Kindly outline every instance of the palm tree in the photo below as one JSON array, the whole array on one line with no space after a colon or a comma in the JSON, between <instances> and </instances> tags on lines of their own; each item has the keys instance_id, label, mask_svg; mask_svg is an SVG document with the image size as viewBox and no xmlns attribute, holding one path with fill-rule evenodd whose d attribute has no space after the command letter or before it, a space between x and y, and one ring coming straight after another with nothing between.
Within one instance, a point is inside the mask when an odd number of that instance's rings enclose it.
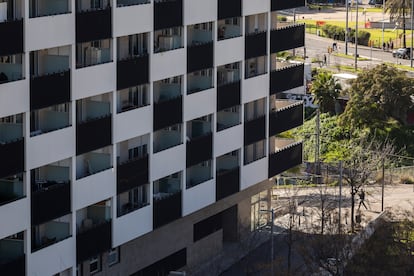
<instances>
[{"instance_id":1,"label":"palm tree","mask_svg":"<svg viewBox=\"0 0 414 276\"><path fill-rule=\"evenodd\" d=\"M329 73L321 70L318 74L312 84L311 93L315 95L316 100L322 113L326 112L335 113L335 101L338 97L341 90L341 86L335 78Z\"/></svg>"},{"instance_id":2,"label":"palm tree","mask_svg":"<svg viewBox=\"0 0 414 276\"><path fill-rule=\"evenodd\" d=\"M396 21L402 20L403 34L403 48L406 48L406 16L410 10L411 8L411 1L407 0L387 0L385 4L385 11L390 13L390 20L394 21L398 22Z\"/></svg>"}]
</instances>

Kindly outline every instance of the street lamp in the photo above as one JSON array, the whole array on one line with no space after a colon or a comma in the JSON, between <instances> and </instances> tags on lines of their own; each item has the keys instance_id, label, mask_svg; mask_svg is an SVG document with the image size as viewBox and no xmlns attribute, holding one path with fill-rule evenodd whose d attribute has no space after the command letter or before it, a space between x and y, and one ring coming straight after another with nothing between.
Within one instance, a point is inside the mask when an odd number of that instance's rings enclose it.
<instances>
[{"instance_id":1,"label":"street lamp","mask_svg":"<svg viewBox=\"0 0 414 276\"><path fill-rule=\"evenodd\" d=\"M410 65L412 69L413 66L413 17L414 11L413 13L414 4L414 0L412 0L411 3L411 13L410 17L411 21L411 43L410 60Z\"/></svg>"},{"instance_id":2,"label":"street lamp","mask_svg":"<svg viewBox=\"0 0 414 276\"><path fill-rule=\"evenodd\" d=\"M266 212L271 214L271 228L270 232L271 236L271 250L270 254L271 262L271 275L274 275L274 239L274 233L273 235L274 229L274 209L267 210L263 209L265 210L259 210L259 212Z\"/></svg>"},{"instance_id":3,"label":"street lamp","mask_svg":"<svg viewBox=\"0 0 414 276\"><path fill-rule=\"evenodd\" d=\"M348 26L348 18L349 6L349 2L350 1L346 0L346 22L345 39L345 54L348 55L348 35L349 37L348 31L349 27Z\"/></svg>"},{"instance_id":4,"label":"street lamp","mask_svg":"<svg viewBox=\"0 0 414 276\"><path fill-rule=\"evenodd\" d=\"M357 71L357 66L358 54L357 50L358 46L358 10L359 6L358 3L359 1L357 0L356 3L356 19L355 36L355 71Z\"/></svg>"}]
</instances>

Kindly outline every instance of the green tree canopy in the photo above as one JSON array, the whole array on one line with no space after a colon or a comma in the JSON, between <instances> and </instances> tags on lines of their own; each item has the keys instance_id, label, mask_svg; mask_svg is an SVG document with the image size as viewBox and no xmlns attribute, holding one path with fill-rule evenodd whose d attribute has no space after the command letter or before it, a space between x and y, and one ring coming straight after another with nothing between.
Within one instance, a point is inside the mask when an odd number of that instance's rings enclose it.
<instances>
[{"instance_id":1,"label":"green tree canopy","mask_svg":"<svg viewBox=\"0 0 414 276\"><path fill-rule=\"evenodd\" d=\"M404 72L400 71L393 67L382 64L358 74L358 78L352 82L352 84L348 91L349 99L344 113L340 116L341 124L347 126L352 130L366 128L384 130L390 120L396 120L401 124L405 124L407 111L413 107L411 96L414 95L414 83L413 79L407 77Z\"/></svg>"},{"instance_id":2,"label":"green tree canopy","mask_svg":"<svg viewBox=\"0 0 414 276\"><path fill-rule=\"evenodd\" d=\"M323 113L328 112L332 114L335 113L335 101L339 95L341 90L341 86L335 78L329 73L325 71L320 71L316 76L312 84L311 91L315 96L316 102L319 106L321 112Z\"/></svg>"}]
</instances>

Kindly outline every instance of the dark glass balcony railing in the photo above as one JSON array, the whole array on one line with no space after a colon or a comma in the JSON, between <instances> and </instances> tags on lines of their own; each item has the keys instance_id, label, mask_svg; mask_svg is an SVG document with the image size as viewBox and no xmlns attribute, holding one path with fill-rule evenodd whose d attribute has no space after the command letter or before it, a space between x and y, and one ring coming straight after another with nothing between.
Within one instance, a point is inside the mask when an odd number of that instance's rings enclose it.
<instances>
[{"instance_id":1,"label":"dark glass balcony railing","mask_svg":"<svg viewBox=\"0 0 414 276\"><path fill-rule=\"evenodd\" d=\"M217 87L217 111L218 111L235 106L240 105L241 96L240 95L240 80L233 82L224 84Z\"/></svg>"},{"instance_id":2,"label":"dark glass balcony railing","mask_svg":"<svg viewBox=\"0 0 414 276\"><path fill-rule=\"evenodd\" d=\"M112 118L110 114L99 118L95 118L88 121L78 123L77 127L76 136L76 154L78 155L101 148L112 144Z\"/></svg>"},{"instance_id":3,"label":"dark glass balcony railing","mask_svg":"<svg viewBox=\"0 0 414 276\"><path fill-rule=\"evenodd\" d=\"M280 93L294 88L299 87L304 85L304 67L303 63L298 65L294 65L275 70L270 73L270 95Z\"/></svg>"},{"instance_id":4,"label":"dark glass balcony railing","mask_svg":"<svg viewBox=\"0 0 414 276\"><path fill-rule=\"evenodd\" d=\"M117 167L117 194L130 190L135 187L149 183L149 163L148 165L149 160L148 155L144 157L134 159L121 163Z\"/></svg>"},{"instance_id":5,"label":"dark glass balcony railing","mask_svg":"<svg viewBox=\"0 0 414 276\"><path fill-rule=\"evenodd\" d=\"M76 13L76 43L80 43L84 42L100 40L110 38L112 38L112 11L111 7L104 8L106 9L101 9L82 11Z\"/></svg>"},{"instance_id":6,"label":"dark glass balcony railing","mask_svg":"<svg viewBox=\"0 0 414 276\"><path fill-rule=\"evenodd\" d=\"M76 239L76 249L77 263L84 261L96 255L109 250L112 248L112 240L111 219L100 224L94 225L93 227L81 232L77 234Z\"/></svg>"},{"instance_id":7,"label":"dark glass balcony railing","mask_svg":"<svg viewBox=\"0 0 414 276\"><path fill-rule=\"evenodd\" d=\"M182 0L169 0L167 1L154 1L154 30L158 30L175 27L182 26L183 24L183 7Z\"/></svg>"},{"instance_id":8,"label":"dark glass balcony railing","mask_svg":"<svg viewBox=\"0 0 414 276\"><path fill-rule=\"evenodd\" d=\"M144 55L117 61L117 88L118 90L147 83L149 82L149 55Z\"/></svg>"},{"instance_id":9,"label":"dark glass balcony railing","mask_svg":"<svg viewBox=\"0 0 414 276\"><path fill-rule=\"evenodd\" d=\"M24 163L25 157L24 142L24 138L23 138L4 144L0 144L0 178L6 177L15 174L20 173L24 171Z\"/></svg>"},{"instance_id":10,"label":"dark glass balcony railing","mask_svg":"<svg viewBox=\"0 0 414 276\"><path fill-rule=\"evenodd\" d=\"M271 11L276 11L290 9L297 8L305 6L305 0L271 0Z\"/></svg>"},{"instance_id":11,"label":"dark glass balcony railing","mask_svg":"<svg viewBox=\"0 0 414 276\"><path fill-rule=\"evenodd\" d=\"M0 275L6 275L21 276L25 276L26 269L25 262L25 254L22 255L16 258L9 259L6 257L0 257Z\"/></svg>"},{"instance_id":12,"label":"dark glass balcony railing","mask_svg":"<svg viewBox=\"0 0 414 276\"><path fill-rule=\"evenodd\" d=\"M71 89L70 86L71 82L70 77L70 70L39 76L33 76L30 81L30 109L32 110L39 109L54 105L70 102L70 93Z\"/></svg>"},{"instance_id":13,"label":"dark glass balcony railing","mask_svg":"<svg viewBox=\"0 0 414 276\"><path fill-rule=\"evenodd\" d=\"M153 115L154 113L153 123L153 127L154 131L173 125L180 123L182 123L182 96L180 96L175 98L155 103L154 104Z\"/></svg>"},{"instance_id":14,"label":"dark glass balcony railing","mask_svg":"<svg viewBox=\"0 0 414 276\"><path fill-rule=\"evenodd\" d=\"M265 31L261 31L263 32L258 32L254 33L246 34L245 39L245 59L248 59L261 56L266 56L267 54L267 32Z\"/></svg>"},{"instance_id":15,"label":"dark glass balcony railing","mask_svg":"<svg viewBox=\"0 0 414 276\"><path fill-rule=\"evenodd\" d=\"M212 158L212 133L208 133L208 134L194 138L187 142L186 155L186 164L187 168L204 161L209 160Z\"/></svg>"},{"instance_id":16,"label":"dark glass balcony railing","mask_svg":"<svg viewBox=\"0 0 414 276\"><path fill-rule=\"evenodd\" d=\"M240 168L238 167L231 170L226 170L217 172L216 177L216 201L217 201L231 195L236 193L239 192L240 188Z\"/></svg>"},{"instance_id":17,"label":"dark glass balcony railing","mask_svg":"<svg viewBox=\"0 0 414 276\"><path fill-rule=\"evenodd\" d=\"M245 146L262 140L265 139L266 135L266 119L264 115L251 120L244 123L244 144Z\"/></svg>"},{"instance_id":18,"label":"dark glass balcony railing","mask_svg":"<svg viewBox=\"0 0 414 276\"><path fill-rule=\"evenodd\" d=\"M24 52L23 47L24 42L23 27L23 18L18 20L1 22L0 25L0 33L2 38L0 45L0 56L12 55L22 53Z\"/></svg>"},{"instance_id":19,"label":"dark glass balcony railing","mask_svg":"<svg viewBox=\"0 0 414 276\"><path fill-rule=\"evenodd\" d=\"M32 183L32 188L34 185L36 190L32 191L31 198L31 221L32 225L37 225L45 222L65 215L71 213L70 181L65 182L59 181L60 182L52 181L37 181L34 183Z\"/></svg>"},{"instance_id":20,"label":"dark glass balcony railing","mask_svg":"<svg viewBox=\"0 0 414 276\"><path fill-rule=\"evenodd\" d=\"M292 25L277 29L271 31L270 40L271 53L275 53L283 51L297 48L304 47L305 43L305 24L299 24L297 25Z\"/></svg>"},{"instance_id":21,"label":"dark glass balcony railing","mask_svg":"<svg viewBox=\"0 0 414 276\"><path fill-rule=\"evenodd\" d=\"M173 193L165 197L156 198L154 194L153 211L153 228L157 228L164 225L169 223L177 219L181 218L182 214L182 193L181 191Z\"/></svg>"},{"instance_id":22,"label":"dark glass balcony railing","mask_svg":"<svg viewBox=\"0 0 414 276\"><path fill-rule=\"evenodd\" d=\"M302 143L300 142L288 146L279 150L279 151L270 154L269 156L268 179L298 165L302 164Z\"/></svg>"},{"instance_id":23,"label":"dark glass balcony railing","mask_svg":"<svg viewBox=\"0 0 414 276\"><path fill-rule=\"evenodd\" d=\"M195 44L187 47L187 71L188 73L205 69L212 68L214 61L213 47L214 49L213 41L205 43L199 44Z\"/></svg>"},{"instance_id":24,"label":"dark glass balcony railing","mask_svg":"<svg viewBox=\"0 0 414 276\"><path fill-rule=\"evenodd\" d=\"M272 111L269 115L269 136L273 136L277 134L281 133L285 131L302 125L304 120L303 103L299 103L294 105L289 106L280 110L276 110Z\"/></svg>"},{"instance_id":25,"label":"dark glass balcony railing","mask_svg":"<svg viewBox=\"0 0 414 276\"><path fill-rule=\"evenodd\" d=\"M236 17L240 17L242 13L242 7L241 0L218 0L218 18L219 20L229 18Z\"/></svg>"}]
</instances>

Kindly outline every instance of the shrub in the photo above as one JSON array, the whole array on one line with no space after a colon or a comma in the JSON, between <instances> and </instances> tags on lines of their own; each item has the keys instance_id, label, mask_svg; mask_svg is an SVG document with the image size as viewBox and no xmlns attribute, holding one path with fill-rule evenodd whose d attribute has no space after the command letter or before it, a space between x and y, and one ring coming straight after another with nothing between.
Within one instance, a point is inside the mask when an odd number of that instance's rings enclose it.
<instances>
[{"instance_id":1,"label":"shrub","mask_svg":"<svg viewBox=\"0 0 414 276\"><path fill-rule=\"evenodd\" d=\"M408 175L404 175L400 176L400 182L403 184L414 184L414 178L412 176Z\"/></svg>"}]
</instances>

